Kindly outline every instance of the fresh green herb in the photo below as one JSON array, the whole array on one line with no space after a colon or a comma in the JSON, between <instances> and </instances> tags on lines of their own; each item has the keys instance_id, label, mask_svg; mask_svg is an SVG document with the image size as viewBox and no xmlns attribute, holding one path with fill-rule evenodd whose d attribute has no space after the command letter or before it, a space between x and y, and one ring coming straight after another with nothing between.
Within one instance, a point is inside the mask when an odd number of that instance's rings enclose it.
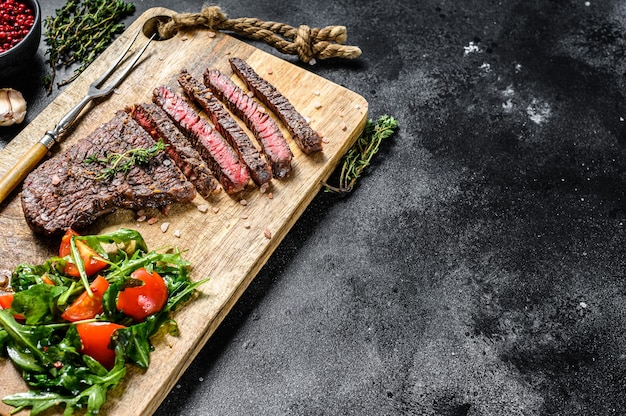
<instances>
[{"instance_id":1,"label":"fresh green herb","mask_svg":"<svg viewBox=\"0 0 626 416\"><path fill-rule=\"evenodd\" d=\"M130 169L136 165L146 164L149 159L165 149L167 145L161 139L149 148L134 148L122 153L114 153L100 157L96 154L87 157L83 162L87 164L94 163L104 164L105 166L95 177L96 180L110 180L120 172L127 174Z\"/></svg>"},{"instance_id":2,"label":"fresh green herb","mask_svg":"<svg viewBox=\"0 0 626 416\"><path fill-rule=\"evenodd\" d=\"M379 118L375 124L371 118L367 120L365 128L355 143L344 156L338 186L332 186L326 183L323 183L326 192L330 192L347 193L352 191L357 180L361 175L365 168L370 165L372 158L379 150L381 142L392 135L397 127L397 122L392 116L384 115Z\"/></svg>"},{"instance_id":3,"label":"fresh green herb","mask_svg":"<svg viewBox=\"0 0 626 416\"><path fill-rule=\"evenodd\" d=\"M87 291L74 278L64 275L64 266L71 257L52 257L40 265L22 264L15 269L11 277L11 286L15 293L11 307L0 311L0 355L8 357L22 373L30 391L4 397L2 402L15 407L15 412L28 408L33 416L56 406L64 406L64 416L69 416L78 411L91 415L97 414L107 397L108 392L125 377L127 364L133 364L145 370L150 364L150 352L155 348L149 339L162 328L173 334L179 329L170 314L192 296L198 286L206 281L192 282L189 277L190 264L182 258L182 253L174 248L165 252L149 251L142 237L137 231L122 229L111 233L89 236L74 236L110 262L109 267L98 272L110 284L102 296L102 311L91 318L70 322L63 319L63 310ZM139 322L135 321L117 307L116 298L123 289L135 284L131 275L141 268L161 276L167 289L167 300L162 309ZM109 339L114 348L110 367L83 351L83 337L78 326L86 324L115 325L117 329ZM100 348L107 348L108 342Z\"/></svg>"},{"instance_id":4,"label":"fresh green herb","mask_svg":"<svg viewBox=\"0 0 626 416\"><path fill-rule=\"evenodd\" d=\"M48 91L51 91L58 68L62 66L67 67L73 64L78 64L79 66L71 77L59 83L59 86L66 85L77 77L111 42L115 34L120 33L124 30L124 24L120 21L134 12L135 8L133 4L120 0L68 0L62 8L55 11L55 15L44 19L45 31L45 41L48 46L47 54L48 54L52 73L44 78Z\"/></svg>"}]
</instances>

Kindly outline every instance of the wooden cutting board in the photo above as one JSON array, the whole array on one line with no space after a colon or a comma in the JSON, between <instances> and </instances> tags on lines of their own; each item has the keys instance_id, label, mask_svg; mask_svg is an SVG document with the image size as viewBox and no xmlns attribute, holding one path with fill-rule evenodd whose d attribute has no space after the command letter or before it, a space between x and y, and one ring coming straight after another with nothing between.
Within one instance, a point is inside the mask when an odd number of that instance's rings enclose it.
<instances>
[{"instance_id":1,"label":"wooden cutting board","mask_svg":"<svg viewBox=\"0 0 626 416\"><path fill-rule=\"evenodd\" d=\"M274 180L269 190L263 194L252 185L234 198L222 192L209 202L198 196L192 203L173 205L167 215L155 210L146 212L147 217L159 220L154 224L138 221L136 213L124 210L107 216L94 224L88 232L92 234L114 230L121 227L140 230L150 248L176 245L186 251L185 258L193 264L192 278L196 281L209 276L211 280L200 288L198 298L174 314L181 330L178 337L158 333L153 341L156 347L149 370L145 374L131 366L126 379L111 395L101 414L130 416L152 414L156 409L320 189L320 182L327 179L363 129L367 118L368 103L356 93L225 34L200 29L182 32L170 40L152 42L139 65L111 97L88 108L75 127L53 151L62 151L114 116L115 112L129 105L150 101L153 88L164 84L178 89L176 78L181 69L185 68L199 78L206 68L217 68L230 75L239 85L243 85L231 71L228 62L228 57L239 57L245 60L262 76L278 88L325 138L323 152L312 156L302 154L283 128L294 155L293 174L286 180ZM88 86L108 65L149 18L160 15L170 16L176 12L162 8L153 8L144 13L75 81L0 152L0 175L4 173L87 92ZM0 249L3 268L12 269L19 263L39 263L54 253L59 243L33 234L25 222L17 190L0 207ZM19 374L8 361L0 358L0 397L27 390ZM8 414L12 408L0 403L0 415ZM145 40L142 34L135 46L141 46ZM169 228L163 233L161 225L169 222Z\"/></svg>"}]
</instances>

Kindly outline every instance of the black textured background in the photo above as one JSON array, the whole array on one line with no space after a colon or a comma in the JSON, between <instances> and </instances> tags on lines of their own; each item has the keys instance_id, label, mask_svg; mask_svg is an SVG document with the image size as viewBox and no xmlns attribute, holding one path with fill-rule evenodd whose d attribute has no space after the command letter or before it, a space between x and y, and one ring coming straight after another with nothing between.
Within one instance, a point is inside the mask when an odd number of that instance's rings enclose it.
<instances>
[{"instance_id":1,"label":"black textured background","mask_svg":"<svg viewBox=\"0 0 626 416\"><path fill-rule=\"evenodd\" d=\"M364 96L370 104L370 118L389 113L399 120L399 132L387 142L352 195L319 194L162 405L156 415L430 415L453 416L520 415L626 415L626 289L624 281L626 132L624 86L626 75L626 2L613 0L404 1L314 0L289 2L225 0L217 3L230 17L249 17L317 27L339 24L348 28L348 43L360 46L364 55L356 61L319 61L314 67L283 57ZM15 79L0 79L2 84L23 89L32 105L31 118L55 97L45 95L39 82L44 57L41 49L39 66ZM129 22L151 6L164 6L182 12L198 12L204 2L187 0L134 0L137 10ZM44 16L62 5L63 0L43 0ZM5 142L16 134L20 127L0 131Z\"/></svg>"}]
</instances>

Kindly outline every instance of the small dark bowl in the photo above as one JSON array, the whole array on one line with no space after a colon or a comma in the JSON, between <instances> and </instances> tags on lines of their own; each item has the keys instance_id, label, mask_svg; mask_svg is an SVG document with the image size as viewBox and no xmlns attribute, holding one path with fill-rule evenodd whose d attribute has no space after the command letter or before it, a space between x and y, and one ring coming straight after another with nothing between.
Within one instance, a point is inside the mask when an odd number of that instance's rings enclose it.
<instances>
[{"instance_id":1,"label":"small dark bowl","mask_svg":"<svg viewBox=\"0 0 626 416\"><path fill-rule=\"evenodd\" d=\"M0 73L6 73L13 72L30 62L37 52L41 38L41 30L42 26L41 19L41 10L38 0L19 0L34 11L34 23L27 34L19 43L8 50L0 54Z\"/></svg>"}]
</instances>

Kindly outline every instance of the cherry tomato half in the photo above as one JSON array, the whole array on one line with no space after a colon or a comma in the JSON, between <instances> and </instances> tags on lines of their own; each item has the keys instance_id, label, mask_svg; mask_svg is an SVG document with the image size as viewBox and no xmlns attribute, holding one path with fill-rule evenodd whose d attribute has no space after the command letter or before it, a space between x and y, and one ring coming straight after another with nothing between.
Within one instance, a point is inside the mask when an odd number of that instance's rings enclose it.
<instances>
[{"instance_id":1,"label":"cherry tomato half","mask_svg":"<svg viewBox=\"0 0 626 416\"><path fill-rule=\"evenodd\" d=\"M110 370L114 365L115 359L115 351L110 347L111 343L111 337L116 330L126 328L122 325L109 322L100 322L91 322L77 323L76 328L81 341L82 347L80 352L90 356L102 364L106 368Z\"/></svg>"},{"instance_id":2,"label":"cherry tomato half","mask_svg":"<svg viewBox=\"0 0 626 416\"><path fill-rule=\"evenodd\" d=\"M161 276L154 271L150 273L144 268L140 268L131 273L131 278L142 281L143 285L132 287L128 287L119 293L117 303L117 308L125 314L137 321L142 321L148 316L161 310L167 301L168 295L168 290L165 282Z\"/></svg>"},{"instance_id":3,"label":"cherry tomato half","mask_svg":"<svg viewBox=\"0 0 626 416\"><path fill-rule=\"evenodd\" d=\"M93 295L91 297L86 291L79 295L69 307L65 310L61 316L64 319L71 322L93 318L97 315L103 312L102 298L109 285L108 281L102 276L98 275L90 285Z\"/></svg>"},{"instance_id":4,"label":"cherry tomato half","mask_svg":"<svg viewBox=\"0 0 626 416\"><path fill-rule=\"evenodd\" d=\"M13 301L14 299L14 293L1 293L0 296L0 309L10 309ZM23 315L21 314L15 314L13 315L15 319L23 320L25 319Z\"/></svg>"},{"instance_id":5,"label":"cherry tomato half","mask_svg":"<svg viewBox=\"0 0 626 416\"><path fill-rule=\"evenodd\" d=\"M76 239L75 243L84 266L86 274L89 276L93 275L104 268L108 265L105 261L101 260L100 255L83 241ZM62 239L59 249L59 256L64 257L70 255L71 251L71 237L80 235L71 229L68 229ZM67 262L64 271L66 275L79 278L80 274L76 265L71 262Z\"/></svg>"}]
</instances>

